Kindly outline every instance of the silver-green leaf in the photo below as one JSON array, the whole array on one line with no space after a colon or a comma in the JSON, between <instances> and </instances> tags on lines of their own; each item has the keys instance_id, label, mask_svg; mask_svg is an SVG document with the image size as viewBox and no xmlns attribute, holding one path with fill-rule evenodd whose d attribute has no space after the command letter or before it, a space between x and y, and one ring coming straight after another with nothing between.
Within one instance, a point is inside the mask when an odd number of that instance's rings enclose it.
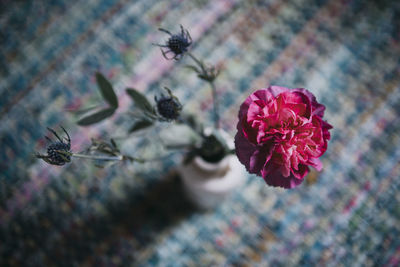
<instances>
[{"instance_id":1,"label":"silver-green leaf","mask_svg":"<svg viewBox=\"0 0 400 267\"><path fill-rule=\"evenodd\" d=\"M146 120L142 120L137 122L130 128L129 133L150 127L152 124L153 126L153 122Z\"/></svg>"},{"instance_id":2,"label":"silver-green leaf","mask_svg":"<svg viewBox=\"0 0 400 267\"><path fill-rule=\"evenodd\" d=\"M78 121L77 124L81 126L85 126L93 124L101 121L113 115L115 111L115 108L106 108L108 109L104 109L83 118Z\"/></svg>"},{"instance_id":3,"label":"silver-green leaf","mask_svg":"<svg viewBox=\"0 0 400 267\"><path fill-rule=\"evenodd\" d=\"M101 73L97 72L96 74L96 78L97 84L101 93L102 97L107 101L109 105L115 109L118 107L118 100L116 95L111 84Z\"/></svg>"},{"instance_id":4,"label":"silver-green leaf","mask_svg":"<svg viewBox=\"0 0 400 267\"><path fill-rule=\"evenodd\" d=\"M153 114L154 114L154 112L152 106L145 96L141 93L135 89L131 88L127 88L126 91L130 97L131 97L135 104L135 106L146 112Z\"/></svg>"}]
</instances>

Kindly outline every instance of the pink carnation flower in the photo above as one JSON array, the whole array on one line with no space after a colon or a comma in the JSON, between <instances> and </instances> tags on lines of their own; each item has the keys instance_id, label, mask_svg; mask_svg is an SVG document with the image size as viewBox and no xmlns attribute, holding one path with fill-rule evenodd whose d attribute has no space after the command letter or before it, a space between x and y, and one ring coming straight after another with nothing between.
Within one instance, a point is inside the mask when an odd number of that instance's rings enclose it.
<instances>
[{"instance_id":1,"label":"pink carnation flower","mask_svg":"<svg viewBox=\"0 0 400 267\"><path fill-rule=\"evenodd\" d=\"M298 186L309 171L309 165L320 171L323 167L319 159L327 149L327 143L330 138L329 130L333 127L321 118L324 114L325 106L318 103L314 95L305 89L300 88L292 89L276 86L270 86L269 88L259 90L250 95L240 107L239 118L235 140L236 153L241 163L245 165L248 172L262 176L268 185L292 188Z\"/></svg>"}]
</instances>

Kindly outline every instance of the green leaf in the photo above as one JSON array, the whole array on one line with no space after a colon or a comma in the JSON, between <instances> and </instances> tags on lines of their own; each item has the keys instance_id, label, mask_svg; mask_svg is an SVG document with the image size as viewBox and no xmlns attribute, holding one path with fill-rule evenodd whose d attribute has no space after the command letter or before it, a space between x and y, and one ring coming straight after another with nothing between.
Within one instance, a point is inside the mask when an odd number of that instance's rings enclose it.
<instances>
[{"instance_id":1,"label":"green leaf","mask_svg":"<svg viewBox=\"0 0 400 267\"><path fill-rule=\"evenodd\" d=\"M110 83L101 73L97 72L96 74L96 78L97 84L102 95L105 100L106 101L110 104L109 105L116 109L118 106L118 100L116 95L111 84Z\"/></svg>"},{"instance_id":2,"label":"green leaf","mask_svg":"<svg viewBox=\"0 0 400 267\"><path fill-rule=\"evenodd\" d=\"M149 127L153 124L153 122L147 120L143 120L136 122L131 128L128 133L131 133L135 131L136 131Z\"/></svg>"},{"instance_id":3,"label":"green leaf","mask_svg":"<svg viewBox=\"0 0 400 267\"><path fill-rule=\"evenodd\" d=\"M131 88L127 88L126 91L128 94L132 99L137 107L144 111L151 112L149 113L154 114L154 112L152 106L145 96L141 93L139 92L135 89Z\"/></svg>"},{"instance_id":4,"label":"green leaf","mask_svg":"<svg viewBox=\"0 0 400 267\"><path fill-rule=\"evenodd\" d=\"M115 111L115 108L106 108L108 109L101 110L95 113L85 117L81 119L76 123L81 126L85 126L89 125L102 121L102 120L111 116L112 116Z\"/></svg>"},{"instance_id":5,"label":"green leaf","mask_svg":"<svg viewBox=\"0 0 400 267\"><path fill-rule=\"evenodd\" d=\"M89 112L97 108L99 108L99 105L95 105L93 106L92 106L84 108L77 110L67 110L70 112L75 114L73 115L79 116Z\"/></svg>"}]
</instances>

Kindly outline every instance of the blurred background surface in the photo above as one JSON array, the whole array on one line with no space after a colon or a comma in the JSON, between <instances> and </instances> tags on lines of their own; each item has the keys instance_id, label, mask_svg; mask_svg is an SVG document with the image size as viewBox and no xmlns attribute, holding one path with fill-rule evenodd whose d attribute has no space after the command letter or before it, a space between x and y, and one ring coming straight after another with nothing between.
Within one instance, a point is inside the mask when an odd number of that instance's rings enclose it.
<instances>
[{"instance_id":1,"label":"blurred background surface","mask_svg":"<svg viewBox=\"0 0 400 267\"><path fill-rule=\"evenodd\" d=\"M400 6L398 1L334 0L255 1L221 0L212 1L102 0L3 1L0 7L0 266L305 266L316 265L339 266L398 266L400 262L400 132ZM133 108L125 92L125 87L134 87L151 98L165 86L171 88L184 105L184 111L197 113L204 124L211 124L211 94L207 84L183 67L191 61L186 57L177 62L164 60L158 48L150 44L163 42L168 39L157 27L179 32L179 23L188 28L193 38L192 53L212 64L223 64L225 69L217 81L223 128L234 136L238 106L254 90L273 84L290 87L305 87L317 96L318 101L327 106L325 117L334 127L328 150L323 157L324 168L321 173L311 172L300 187L286 191L266 186L261 178L249 175L246 185L212 212L200 212L185 200L175 169L182 157L178 154L156 162L120 165L99 169L89 162L76 160L63 167L51 166L31 156L36 151L46 152L44 138L47 126L58 129L61 124L71 133L73 151L79 151L89 144L91 137L123 135L128 126L125 112ZM103 72L114 85L122 106L111 120L87 128L75 126L76 119L69 111L100 101L94 78L95 71ZM122 148L132 155L145 155L157 150L152 131L132 136L133 144ZM136 140L143 140L145 145L134 150Z\"/></svg>"}]
</instances>

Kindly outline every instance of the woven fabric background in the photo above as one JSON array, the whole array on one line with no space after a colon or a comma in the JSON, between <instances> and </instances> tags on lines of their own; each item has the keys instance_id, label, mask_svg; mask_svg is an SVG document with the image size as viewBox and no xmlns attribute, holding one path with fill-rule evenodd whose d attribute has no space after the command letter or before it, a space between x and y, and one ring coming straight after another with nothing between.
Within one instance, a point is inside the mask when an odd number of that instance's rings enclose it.
<instances>
[{"instance_id":1,"label":"woven fabric background","mask_svg":"<svg viewBox=\"0 0 400 267\"><path fill-rule=\"evenodd\" d=\"M0 7L0 266L399 266L400 262L400 56L400 6L398 1L338 0L249 1L231 0L206 1L104 0L2 1ZM164 86L171 88L184 104L184 111L196 113L205 124L211 121L211 94L207 85L182 66L191 61L186 57L177 62L163 59L158 48L150 44L164 42L167 37L158 27L178 31L180 23L190 30L193 38L192 52L212 64L223 64L225 68L217 82L223 128L233 136L239 104L253 91L271 84L309 89L327 107L325 117L334 127L328 150L322 159L325 167L321 173L311 172L300 187L287 191L266 186L261 178L249 175L246 184L212 212L200 212L184 199L179 178L174 170L182 158L179 153L156 162L115 165L104 169L95 168L91 162L79 160L63 167L51 166L34 158L32 153L45 150L46 126L58 129L61 124L70 131L74 152L89 144L91 137L124 135L130 117L123 114L133 108L124 88L134 87L152 97ZM95 71L103 72L115 86L121 105L112 119L91 127L78 127L69 110L87 106L100 100L94 80ZM155 149L151 132L131 136L132 142L124 147L130 155L149 154ZM140 149L135 142L146 140Z\"/></svg>"}]
</instances>

